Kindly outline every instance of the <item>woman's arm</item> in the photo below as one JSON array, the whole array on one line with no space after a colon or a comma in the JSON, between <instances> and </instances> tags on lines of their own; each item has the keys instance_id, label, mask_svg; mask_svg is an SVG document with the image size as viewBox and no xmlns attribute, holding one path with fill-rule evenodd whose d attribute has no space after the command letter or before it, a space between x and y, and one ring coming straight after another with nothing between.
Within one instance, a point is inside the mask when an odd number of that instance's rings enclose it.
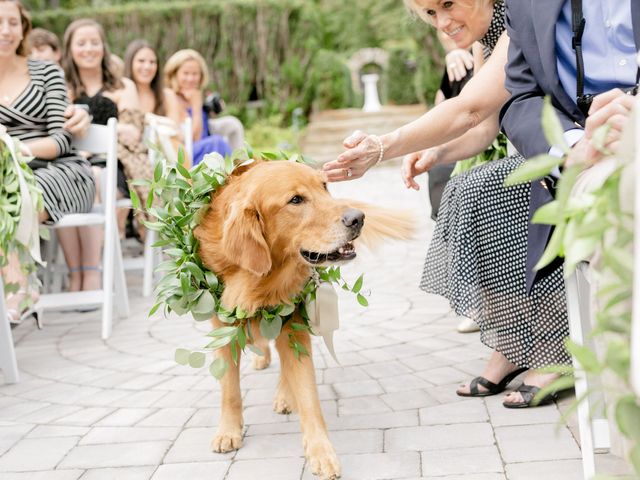
<instances>
[{"instance_id":1,"label":"woman's arm","mask_svg":"<svg viewBox=\"0 0 640 480\"><path fill-rule=\"evenodd\" d=\"M198 89L191 89L189 90L185 90L180 92L183 97L191 108L193 140L196 141L201 138L204 130L202 108L203 110L203 93Z\"/></svg>"},{"instance_id":2,"label":"woman's arm","mask_svg":"<svg viewBox=\"0 0 640 480\"><path fill-rule=\"evenodd\" d=\"M37 139L26 141L25 144L35 157L46 160L53 160L69 152L71 144L71 135L63 129L65 121L64 114L68 104L67 89L62 72L57 66L51 65L45 73L45 81L43 86L45 91L45 112L47 124L47 129L49 136Z\"/></svg>"},{"instance_id":3,"label":"woman's arm","mask_svg":"<svg viewBox=\"0 0 640 480\"><path fill-rule=\"evenodd\" d=\"M507 59L508 37L503 33L493 53L482 69L465 86L459 96L445 101L416 120L392 132L380 137L384 148L384 159L390 159L445 143L456 138L475 127L498 110L509 97L509 93L504 89L504 68ZM330 181L346 180L345 170L350 167L353 175L349 178L357 178L363 175L365 171L377 162L379 155L379 144L374 136L368 136L359 131L344 140L344 146L349 149L340 155L337 160L325 164L324 168Z\"/></svg>"},{"instance_id":4,"label":"woman's arm","mask_svg":"<svg viewBox=\"0 0 640 480\"><path fill-rule=\"evenodd\" d=\"M184 108L180 105L179 99L174 91L168 88L164 88L164 99L165 115L176 123L176 125L180 125L187 118L187 113Z\"/></svg>"}]
</instances>

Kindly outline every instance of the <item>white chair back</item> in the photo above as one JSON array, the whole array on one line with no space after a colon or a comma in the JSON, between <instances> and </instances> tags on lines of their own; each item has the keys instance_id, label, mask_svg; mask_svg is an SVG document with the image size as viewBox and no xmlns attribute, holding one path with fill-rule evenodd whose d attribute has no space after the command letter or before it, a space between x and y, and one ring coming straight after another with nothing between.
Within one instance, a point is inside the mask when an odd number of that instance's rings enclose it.
<instances>
[{"instance_id":1,"label":"white chair back","mask_svg":"<svg viewBox=\"0 0 640 480\"><path fill-rule=\"evenodd\" d=\"M193 163L193 122L191 117L187 116L186 120L182 124L184 140L185 148L185 153L190 162Z\"/></svg>"}]
</instances>

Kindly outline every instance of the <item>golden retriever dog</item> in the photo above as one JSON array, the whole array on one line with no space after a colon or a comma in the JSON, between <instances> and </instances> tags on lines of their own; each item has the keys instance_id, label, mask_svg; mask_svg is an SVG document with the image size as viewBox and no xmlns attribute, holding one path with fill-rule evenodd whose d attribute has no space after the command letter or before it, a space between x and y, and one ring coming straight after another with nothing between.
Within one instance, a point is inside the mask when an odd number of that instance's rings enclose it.
<instances>
[{"instance_id":1,"label":"golden retriever dog","mask_svg":"<svg viewBox=\"0 0 640 480\"><path fill-rule=\"evenodd\" d=\"M263 307L289 303L291 298L300 292L310 277L314 266L350 260L356 256L353 241L361 234L369 241L386 237L407 238L413 228L406 218L391 212L357 203L332 198L327 190L322 173L302 164L284 161L258 162L237 169L225 185L216 191L209 209L195 233L200 243L200 255L204 263L224 281L225 287L221 302L227 308L239 307L251 313ZM275 345L281 360L281 372L273 407L277 413L299 412L305 455L313 473L324 479L334 479L340 477L340 464L328 436L317 392L309 332L292 330L289 322L285 323ZM243 419L239 372L239 364L234 364L229 345L218 350L216 355L224 357L230 366L221 380L221 416L217 432L211 444L215 452L228 452L242 447ZM261 336L258 323L251 320L249 324L256 344L266 354L255 358L254 367L264 368L270 364L269 341ZM294 335L310 354L296 358L289 344L289 335ZM215 316L212 321L215 328L223 325ZM293 321L303 322L295 311Z\"/></svg>"}]
</instances>

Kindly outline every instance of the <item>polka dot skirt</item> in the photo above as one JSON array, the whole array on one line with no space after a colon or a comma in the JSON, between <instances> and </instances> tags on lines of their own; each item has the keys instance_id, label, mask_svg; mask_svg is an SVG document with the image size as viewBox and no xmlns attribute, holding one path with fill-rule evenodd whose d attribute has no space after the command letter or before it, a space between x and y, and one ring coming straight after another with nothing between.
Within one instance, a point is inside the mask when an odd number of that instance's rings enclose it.
<instances>
[{"instance_id":1,"label":"polka dot skirt","mask_svg":"<svg viewBox=\"0 0 640 480\"><path fill-rule=\"evenodd\" d=\"M529 295L526 290L526 264L529 196L530 184L503 187L504 178L525 160L519 154L500 160L494 161L453 177L446 186L434 235L429 247L420 286L424 291L446 297L456 313L473 319L480 326L482 343L502 353L512 362L520 367L537 368L554 364L570 364L570 357L564 347L564 339L569 336L564 284L561 265L546 277L538 280Z\"/></svg>"}]
</instances>

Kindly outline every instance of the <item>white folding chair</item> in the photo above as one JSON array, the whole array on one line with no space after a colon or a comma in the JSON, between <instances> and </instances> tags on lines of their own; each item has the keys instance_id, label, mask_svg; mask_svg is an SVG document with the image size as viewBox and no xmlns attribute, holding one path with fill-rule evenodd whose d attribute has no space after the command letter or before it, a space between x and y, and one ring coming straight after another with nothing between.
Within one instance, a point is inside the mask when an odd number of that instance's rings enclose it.
<instances>
[{"instance_id":1,"label":"white folding chair","mask_svg":"<svg viewBox=\"0 0 640 480\"><path fill-rule=\"evenodd\" d=\"M3 372L6 383L17 383L19 380L19 375L12 334L6 311L4 300L4 286L2 277L0 275L0 368Z\"/></svg>"},{"instance_id":2,"label":"white folding chair","mask_svg":"<svg viewBox=\"0 0 640 480\"><path fill-rule=\"evenodd\" d=\"M145 238L144 255L143 280L142 297L147 297L152 294L154 282L154 270L156 266L161 260L162 252L157 248L151 247L157 241L157 235L155 231L148 229ZM188 116L181 126L185 145L185 155L191 162L193 159L193 148L192 125L192 118ZM153 165L157 161L155 152L151 149L149 158ZM155 132L151 131L149 135L152 143L156 143Z\"/></svg>"},{"instance_id":3,"label":"white folding chair","mask_svg":"<svg viewBox=\"0 0 640 480\"><path fill-rule=\"evenodd\" d=\"M572 362L576 370L575 377L575 392L578 399L583 399L578 406L577 413L584 479L589 480L595 475L595 451L607 451L610 447L610 435L608 422L605 417L603 393L594 387L600 381L582 370L575 357ZM570 337L575 344L587 346L590 350L595 350L594 342L590 337L592 323L590 311L592 294L588 277L588 262L581 262L573 273L565 280L569 323Z\"/></svg>"},{"instance_id":4,"label":"white folding chair","mask_svg":"<svg viewBox=\"0 0 640 480\"><path fill-rule=\"evenodd\" d=\"M44 310L64 310L72 308L102 307L102 338L106 339L111 335L114 304L114 294L117 299L115 306L121 319L129 315L129 303L115 213L116 203L117 155L117 119L111 118L106 126L92 125L84 138L74 139L74 146L79 150L97 154L106 154L107 163L104 176L103 203L95 206L91 213L66 215L56 223L47 227L54 230L62 228L104 225L103 269L102 289L92 291L70 292L45 294L41 296L35 307L41 316Z\"/></svg>"}]
</instances>

